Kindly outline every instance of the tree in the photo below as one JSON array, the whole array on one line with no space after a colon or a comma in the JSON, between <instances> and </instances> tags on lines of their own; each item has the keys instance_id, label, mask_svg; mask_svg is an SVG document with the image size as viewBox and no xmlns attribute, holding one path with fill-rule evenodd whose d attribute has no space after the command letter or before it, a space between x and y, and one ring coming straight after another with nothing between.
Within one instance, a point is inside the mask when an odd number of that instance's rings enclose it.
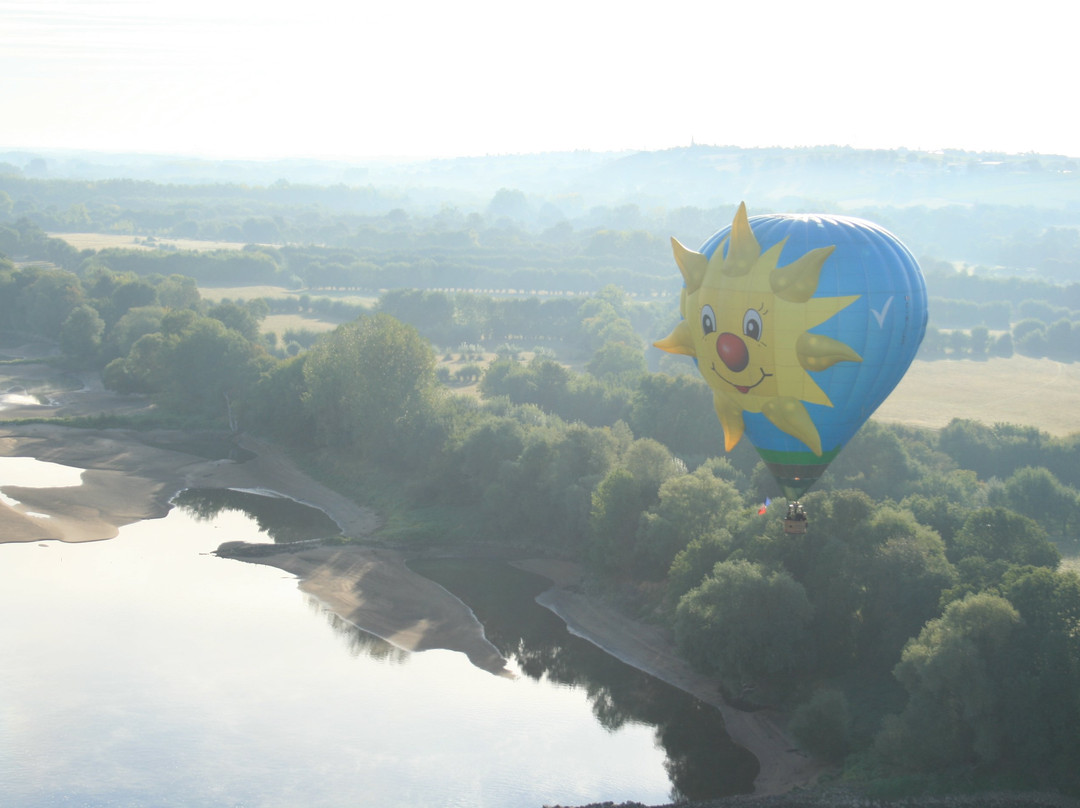
<instances>
[{"instance_id":1,"label":"tree","mask_svg":"<svg viewBox=\"0 0 1080 808\"><path fill-rule=\"evenodd\" d=\"M158 303L163 307L175 309L188 308L193 308L197 306L200 300L197 284L193 278L181 275L173 274L161 280L156 287Z\"/></svg>"},{"instance_id":2,"label":"tree","mask_svg":"<svg viewBox=\"0 0 1080 808\"><path fill-rule=\"evenodd\" d=\"M1080 787L1080 773L1076 766L1076 750L1080 748L1080 577L1074 572L1056 572L1043 568L1012 569L1004 577L1002 592L1023 618L1023 630L1019 633L1015 657L1019 663L1015 675L1009 679L1013 685L1008 699L1006 720L1010 726L1011 752L1018 768L1037 773L1057 786L1074 790Z\"/></svg>"},{"instance_id":3,"label":"tree","mask_svg":"<svg viewBox=\"0 0 1080 808\"><path fill-rule=\"evenodd\" d=\"M801 746L815 757L835 763L843 759L850 746L851 716L848 702L842 691L828 688L815 691L810 700L797 708L792 716L789 729Z\"/></svg>"},{"instance_id":4,"label":"tree","mask_svg":"<svg viewBox=\"0 0 1080 808\"><path fill-rule=\"evenodd\" d=\"M126 357L114 360L106 368L102 379L107 387L123 392L144 392L152 394L160 407L174 412L218 420L228 420L231 426L236 426L234 405L241 405L271 360L259 346L248 341L239 333L224 326L220 321L185 310L163 314L160 331L143 335L135 341Z\"/></svg>"},{"instance_id":5,"label":"tree","mask_svg":"<svg viewBox=\"0 0 1080 808\"><path fill-rule=\"evenodd\" d=\"M705 534L694 539L676 555L669 569L665 598L667 606L673 610L683 596L702 582L706 575L712 571L717 563L728 559L734 546L732 534L725 528L712 533Z\"/></svg>"},{"instance_id":6,"label":"tree","mask_svg":"<svg viewBox=\"0 0 1080 808\"><path fill-rule=\"evenodd\" d=\"M970 352L973 358L981 359L986 357L990 341L989 329L984 325L979 325L972 328L970 334Z\"/></svg>"},{"instance_id":7,"label":"tree","mask_svg":"<svg viewBox=\"0 0 1080 808\"><path fill-rule=\"evenodd\" d=\"M791 674L807 665L811 654L810 636L807 630L813 611L804 588L785 572L770 572L763 566L743 560L720 562L701 585L687 593L680 601L676 611L675 630L679 648L691 662L705 670L715 672L728 681L748 683L764 678Z\"/></svg>"},{"instance_id":8,"label":"tree","mask_svg":"<svg viewBox=\"0 0 1080 808\"><path fill-rule=\"evenodd\" d=\"M253 391L248 410L256 429L264 431L280 439L299 446L313 446L315 434L315 425L309 408L304 406L303 398L306 391L303 368L307 354L277 363L259 379Z\"/></svg>"},{"instance_id":9,"label":"tree","mask_svg":"<svg viewBox=\"0 0 1080 808\"><path fill-rule=\"evenodd\" d=\"M845 447L830 468L830 473L843 482L843 487L856 487L865 491L874 499L894 498L899 500L906 492L916 474L916 469L909 456L904 441L896 428L870 420L862 427Z\"/></svg>"},{"instance_id":10,"label":"tree","mask_svg":"<svg viewBox=\"0 0 1080 808\"><path fill-rule=\"evenodd\" d=\"M693 473L671 477L662 483L658 491L659 502L644 514L638 527L633 552L634 566L637 576L658 581L666 576L676 555L693 541L715 533L733 523L735 515L745 510L746 506L742 497L732 484L715 477L708 468L703 467Z\"/></svg>"},{"instance_id":11,"label":"tree","mask_svg":"<svg viewBox=\"0 0 1080 808\"><path fill-rule=\"evenodd\" d=\"M1003 507L985 507L972 512L956 535L949 552L950 560L955 560L978 555L990 561L1003 560L1013 564L1042 566L1056 568L1060 562L1060 553L1048 540L1045 533L1034 520Z\"/></svg>"},{"instance_id":12,"label":"tree","mask_svg":"<svg viewBox=\"0 0 1080 808\"><path fill-rule=\"evenodd\" d=\"M622 342L608 342L599 348L593 355L586 367L587 371L598 379L636 378L647 372L646 362L640 345L633 345Z\"/></svg>"},{"instance_id":13,"label":"tree","mask_svg":"<svg viewBox=\"0 0 1080 808\"><path fill-rule=\"evenodd\" d=\"M1006 721L1005 703L1010 696L1008 672L1014 668L1013 641L1022 619L1006 598L983 592L949 604L940 618L930 621L907 647L893 673L909 693L909 700L902 714L888 717L876 742L877 750L887 759L906 768L937 770L968 764L988 766L998 761L1004 752L1010 729Z\"/></svg>"},{"instance_id":14,"label":"tree","mask_svg":"<svg viewBox=\"0 0 1080 808\"><path fill-rule=\"evenodd\" d=\"M382 313L340 326L311 348L303 371L307 390L304 401L315 420L319 441L325 446L354 447L365 453L385 460L402 459L409 438L421 425L423 416L429 412L436 387L434 354L429 343L423 340L414 328Z\"/></svg>"},{"instance_id":15,"label":"tree","mask_svg":"<svg viewBox=\"0 0 1080 808\"><path fill-rule=\"evenodd\" d=\"M213 318L198 317L186 328L165 338L150 374L155 390L155 398L161 406L181 412L219 418L225 417L235 426L233 404L244 399L258 379L269 359L259 347Z\"/></svg>"},{"instance_id":16,"label":"tree","mask_svg":"<svg viewBox=\"0 0 1080 808\"><path fill-rule=\"evenodd\" d=\"M643 497L643 486L626 468L616 468L607 474L592 493L592 504L589 523L592 536L590 555L594 562L603 569L624 574L629 572L632 562L632 550L638 522L647 504Z\"/></svg>"},{"instance_id":17,"label":"tree","mask_svg":"<svg viewBox=\"0 0 1080 808\"><path fill-rule=\"evenodd\" d=\"M90 363L97 359L105 328L105 324L94 308L86 304L81 304L72 310L61 328L60 337L61 351L80 365Z\"/></svg>"},{"instance_id":18,"label":"tree","mask_svg":"<svg viewBox=\"0 0 1080 808\"><path fill-rule=\"evenodd\" d=\"M918 631L926 621L938 614L941 592L956 581L956 572L946 558L944 543L934 531L918 523L911 513L887 506L879 508L859 530L865 532L867 554L856 560L851 569L853 583L860 588L858 650L861 661L887 669L895 664L906 641Z\"/></svg>"},{"instance_id":19,"label":"tree","mask_svg":"<svg viewBox=\"0 0 1080 808\"><path fill-rule=\"evenodd\" d=\"M129 310L119 319L110 331L106 340L105 349L107 358L123 357L127 356L135 342L144 335L157 332L161 330L166 310L158 306L148 306Z\"/></svg>"},{"instance_id":20,"label":"tree","mask_svg":"<svg viewBox=\"0 0 1080 808\"><path fill-rule=\"evenodd\" d=\"M660 373L644 375L640 378L632 400L628 421L636 436L656 439L681 456L721 456L724 451L723 435L716 418L711 391L697 374L673 376Z\"/></svg>"},{"instance_id":21,"label":"tree","mask_svg":"<svg viewBox=\"0 0 1080 808\"><path fill-rule=\"evenodd\" d=\"M1015 511L1036 521L1048 531L1061 536L1067 535L1068 525L1080 515L1080 505L1076 491L1062 484L1048 469L1041 467L1024 467L1016 471L1006 480L1004 490L1005 504Z\"/></svg>"},{"instance_id":22,"label":"tree","mask_svg":"<svg viewBox=\"0 0 1080 808\"><path fill-rule=\"evenodd\" d=\"M247 304L241 304L224 301L210 307L207 311L207 316L220 321L227 327L240 333L248 340L254 342L259 338L260 324L269 311L267 305L263 299L256 299Z\"/></svg>"},{"instance_id":23,"label":"tree","mask_svg":"<svg viewBox=\"0 0 1080 808\"><path fill-rule=\"evenodd\" d=\"M74 273L61 270L46 270L37 275L23 292L22 305L26 328L41 336L52 339L59 335L63 324L74 309L85 301L81 283Z\"/></svg>"}]
</instances>

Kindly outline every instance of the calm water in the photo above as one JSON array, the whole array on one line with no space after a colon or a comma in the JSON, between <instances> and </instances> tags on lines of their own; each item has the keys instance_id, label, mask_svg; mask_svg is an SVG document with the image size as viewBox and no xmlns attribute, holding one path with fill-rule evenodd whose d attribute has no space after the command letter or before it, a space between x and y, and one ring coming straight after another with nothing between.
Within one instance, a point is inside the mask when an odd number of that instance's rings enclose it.
<instances>
[{"instance_id":1,"label":"calm water","mask_svg":"<svg viewBox=\"0 0 1080 808\"><path fill-rule=\"evenodd\" d=\"M130 525L111 541L74 545L56 542L0 545L0 790L4 804L19 806L527 806L632 800L656 804L678 795L713 796L750 790L757 761L726 739L715 711L567 635L562 623L532 602L538 579L503 567L446 563L421 568L468 602L519 675L513 680L489 675L453 651L403 652L335 618L297 588L295 579L279 570L209 556L224 540L271 541L276 529L265 514L253 517L198 491L165 518ZM78 472L21 458L0 458L0 485L78 485ZM301 522L312 510L293 503Z\"/></svg>"}]
</instances>

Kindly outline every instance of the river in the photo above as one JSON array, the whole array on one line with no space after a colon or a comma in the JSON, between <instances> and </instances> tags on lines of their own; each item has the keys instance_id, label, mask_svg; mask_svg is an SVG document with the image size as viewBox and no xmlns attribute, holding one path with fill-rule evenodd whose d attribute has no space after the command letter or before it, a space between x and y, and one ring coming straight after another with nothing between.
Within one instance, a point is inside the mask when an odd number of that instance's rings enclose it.
<instances>
[{"instance_id":1,"label":"river","mask_svg":"<svg viewBox=\"0 0 1080 808\"><path fill-rule=\"evenodd\" d=\"M750 791L756 767L753 757L729 741L715 709L627 666L568 633L560 621L532 600L545 584L534 576L485 562L427 562L417 570L443 584L476 611L489 637L509 659L514 678L491 675L449 650L408 654L343 621L298 589L296 579L274 568L219 558L211 554L224 541L268 542L308 530L319 533L321 513L290 501L254 497L244 505L197 491L163 518L128 525L113 540L80 544L49 542L0 545L0 792L6 804L21 806L489 806L493 808L631 800L648 804ZM77 486L78 470L23 458L0 458L0 486Z\"/></svg>"}]
</instances>

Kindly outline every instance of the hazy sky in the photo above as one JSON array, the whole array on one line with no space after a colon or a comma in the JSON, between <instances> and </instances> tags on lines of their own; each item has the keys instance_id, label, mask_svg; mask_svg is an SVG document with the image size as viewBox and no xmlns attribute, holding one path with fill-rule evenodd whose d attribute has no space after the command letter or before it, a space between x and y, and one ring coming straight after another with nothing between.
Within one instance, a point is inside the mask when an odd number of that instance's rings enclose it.
<instances>
[{"instance_id":1,"label":"hazy sky","mask_svg":"<svg viewBox=\"0 0 1080 808\"><path fill-rule=\"evenodd\" d=\"M242 158L311 157L445 156L568 150L659 149L696 143L746 146L843 144L861 147L1060 153L1080 157L1073 25L1060 18L1066 4L1041 0L1010 4L918 0L894 4L869 0L670 0L640 5L621 0L457 0L364 0L348 3L341 0L0 0L0 148L67 148L180 153Z\"/></svg>"}]
</instances>

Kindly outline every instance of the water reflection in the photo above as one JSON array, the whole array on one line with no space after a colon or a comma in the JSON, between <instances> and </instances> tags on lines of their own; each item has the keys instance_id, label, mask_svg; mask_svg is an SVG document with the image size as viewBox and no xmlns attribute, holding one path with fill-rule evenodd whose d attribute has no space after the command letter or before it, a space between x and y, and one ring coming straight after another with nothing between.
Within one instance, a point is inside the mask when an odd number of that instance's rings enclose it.
<instances>
[{"instance_id":1,"label":"water reflection","mask_svg":"<svg viewBox=\"0 0 1080 808\"><path fill-rule=\"evenodd\" d=\"M505 657L512 658L525 676L585 690L596 718L610 732L632 722L655 727L656 738L666 753L665 767L673 785L672 800L703 800L752 791L759 764L752 754L730 741L718 710L653 677L636 670L584 640L569 634L562 620L534 602L535 597L550 585L545 579L499 562L474 559L420 559L409 564L414 570L440 583L470 606L484 626L487 637Z\"/></svg>"},{"instance_id":2,"label":"water reflection","mask_svg":"<svg viewBox=\"0 0 1080 808\"><path fill-rule=\"evenodd\" d=\"M325 512L284 497L230 489L189 488L179 493L172 502L175 506L203 521L208 521L230 511L247 514L275 543L284 543L341 536L341 529Z\"/></svg>"},{"instance_id":3,"label":"water reflection","mask_svg":"<svg viewBox=\"0 0 1080 808\"><path fill-rule=\"evenodd\" d=\"M335 613L330 611L316 598L309 596L308 603L311 610L323 615L331 628L343 639L351 656L356 657L366 657L393 664L406 664L411 657L411 653L396 646L342 618Z\"/></svg>"},{"instance_id":4,"label":"water reflection","mask_svg":"<svg viewBox=\"0 0 1080 808\"><path fill-rule=\"evenodd\" d=\"M286 499L195 493L166 517L125 526L114 540L84 544L0 544L0 631L0 802L27 808L148 805L216 808L225 805L327 808L484 805L494 808L634 800L656 805L672 794L711 795L749 789L752 772L713 788L700 773L706 765L733 771L729 754L711 752L731 745L704 708L689 699L665 708L654 694L664 687L653 680L609 678L605 666L626 667L566 633L560 620L530 601L541 580L502 566L481 569L490 597L466 597L500 647L513 648L523 675L516 680L491 676L452 651L408 654L338 618L297 588L295 579L273 568L220 559L210 552L227 537L248 542L265 541L277 510L312 510ZM76 483L78 473L0 457L0 488L16 479L45 486ZM595 653L580 657L575 645Z\"/></svg>"}]
</instances>

